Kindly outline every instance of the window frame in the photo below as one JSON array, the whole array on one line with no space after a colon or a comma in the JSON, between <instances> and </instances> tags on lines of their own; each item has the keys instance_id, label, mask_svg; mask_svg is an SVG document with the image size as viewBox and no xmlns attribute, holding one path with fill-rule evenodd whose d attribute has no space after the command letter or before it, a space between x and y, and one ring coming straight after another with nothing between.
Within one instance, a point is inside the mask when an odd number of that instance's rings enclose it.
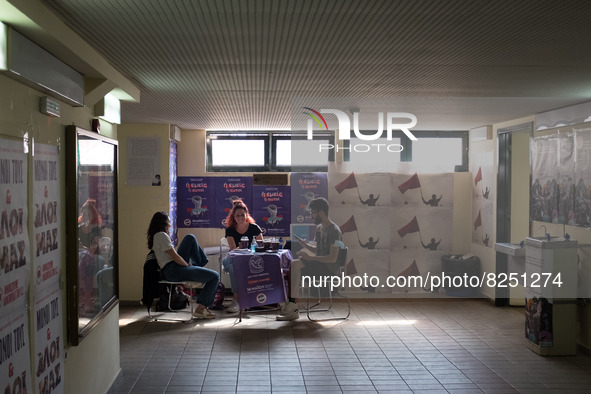
<instances>
[{"instance_id":1,"label":"window frame","mask_svg":"<svg viewBox=\"0 0 591 394\"><path fill-rule=\"evenodd\" d=\"M328 161L326 166L310 165L312 166L281 166L277 165L277 141L284 140L307 139L307 132L303 131L206 131L206 171L209 172L314 172L328 172L328 163L335 160L334 148L328 152ZM255 167L237 166L217 166L213 165L213 140L221 140L263 140L265 145L264 154L264 165ZM325 140L330 144L334 145L334 132L315 132L312 140Z\"/></svg>"},{"instance_id":2,"label":"window frame","mask_svg":"<svg viewBox=\"0 0 591 394\"><path fill-rule=\"evenodd\" d=\"M271 135L272 140L271 163L272 171L283 172L328 172L328 163L334 162L335 158L334 149L328 150L328 160L326 166L319 166L315 165L305 166L279 166L277 163L277 142L281 140L307 140L307 132L300 131L296 132L276 132ZM334 133L328 132L315 132L313 136L312 140L321 141L326 140L328 144L334 145Z\"/></svg>"},{"instance_id":3,"label":"window frame","mask_svg":"<svg viewBox=\"0 0 591 394\"><path fill-rule=\"evenodd\" d=\"M206 132L206 172L266 172L270 171L270 160L269 162L270 149L269 132L257 132L228 131L226 132ZM212 160L213 144L213 140L260 140L264 141L264 164L260 166L244 167L246 166L214 166Z\"/></svg>"},{"instance_id":4,"label":"window frame","mask_svg":"<svg viewBox=\"0 0 591 394\"><path fill-rule=\"evenodd\" d=\"M413 130L412 133L419 141L422 138L457 138L462 140L462 163L454 167L454 172L467 172L468 170L469 131L462 131L458 130L452 131L436 131L430 130L424 131L418 130L420 131ZM403 147L403 149L400 153L400 162L408 162L412 163L412 151L413 141L400 130L392 130L392 138L400 138L400 143ZM345 148L343 151L343 162L350 162L350 150L348 149L351 145L350 140L346 140L342 142ZM364 131L368 135L375 134L375 131ZM386 131L383 131L381 138L386 138L387 136ZM360 133L364 133L363 129Z\"/></svg>"}]
</instances>

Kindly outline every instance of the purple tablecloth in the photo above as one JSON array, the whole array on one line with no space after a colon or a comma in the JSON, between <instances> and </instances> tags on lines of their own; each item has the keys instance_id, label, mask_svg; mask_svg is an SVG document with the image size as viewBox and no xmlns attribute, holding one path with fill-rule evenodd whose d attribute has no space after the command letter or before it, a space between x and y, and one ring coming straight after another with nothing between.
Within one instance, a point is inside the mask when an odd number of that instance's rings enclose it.
<instances>
[{"instance_id":1,"label":"purple tablecloth","mask_svg":"<svg viewBox=\"0 0 591 394\"><path fill-rule=\"evenodd\" d=\"M236 253L230 252L229 255L232 259L233 266L237 291L241 308L244 309L271 304L282 302L286 300L286 291L282 268L286 270L289 268L292 258L289 250L283 250L278 253Z\"/></svg>"}]
</instances>

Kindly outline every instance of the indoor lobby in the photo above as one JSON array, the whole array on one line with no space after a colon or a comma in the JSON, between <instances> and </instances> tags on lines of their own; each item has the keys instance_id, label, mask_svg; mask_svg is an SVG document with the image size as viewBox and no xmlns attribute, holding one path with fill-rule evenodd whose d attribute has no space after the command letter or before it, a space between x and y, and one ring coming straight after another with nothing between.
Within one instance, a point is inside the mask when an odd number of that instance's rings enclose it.
<instances>
[{"instance_id":1,"label":"indoor lobby","mask_svg":"<svg viewBox=\"0 0 591 394\"><path fill-rule=\"evenodd\" d=\"M139 0L0 0L0 392L7 394L230 393L591 393L591 3L587 0ZM298 253L296 240L315 243L317 221L309 202L321 197L329 202L328 216L341 236L330 247L348 250L333 277L423 280L398 286L357 285L335 298L333 310L313 316L347 318L318 321L308 318L306 297L298 297L299 319L280 321L267 292L236 287L222 267L229 213L238 199L244 201L265 239L289 241L293 259ZM174 246L193 234L225 286L223 308L211 309L214 319L191 318L192 308L177 312L150 311L142 304L151 217L160 211L167 215L167 234ZM239 248L244 256L261 258L243 265L245 281L269 268L261 256L276 253ZM266 308L246 306L242 314L228 312L233 291L243 291ZM445 274L470 282L433 285L433 279ZM280 298L289 302L281 276Z\"/></svg>"}]
</instances>

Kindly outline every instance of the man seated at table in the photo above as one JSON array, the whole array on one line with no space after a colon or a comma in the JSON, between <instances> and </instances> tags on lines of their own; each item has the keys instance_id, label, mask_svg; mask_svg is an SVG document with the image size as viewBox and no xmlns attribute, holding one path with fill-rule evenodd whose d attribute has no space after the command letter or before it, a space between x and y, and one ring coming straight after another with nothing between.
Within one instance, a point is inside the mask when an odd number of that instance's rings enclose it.
<instances>
[{"instance_id":1,"label":"man seated at table","mask_svg":"<svg viewBox=\"0 0 591 394\"><path fill-rule=\"evenodd\" d=\"M339 244L342 239L342 234L340 229L329 217L329 206L328 201L324 198L316 198L309 203L312 218L317 225L315 235L316 244L311 244L302 239L297 237L299 244L304 248L297 253L298 259L292 261L290 269L290 288L291 296L289 300L281 304L281 311L276 318L282 321L299 319L299 311L295 299L298 295L301 281L302 270L305 269L307 273L317 276L325 276L338 275L340 268L337 263L337 259L339 252Z\"/></svg>"}]
</instances>

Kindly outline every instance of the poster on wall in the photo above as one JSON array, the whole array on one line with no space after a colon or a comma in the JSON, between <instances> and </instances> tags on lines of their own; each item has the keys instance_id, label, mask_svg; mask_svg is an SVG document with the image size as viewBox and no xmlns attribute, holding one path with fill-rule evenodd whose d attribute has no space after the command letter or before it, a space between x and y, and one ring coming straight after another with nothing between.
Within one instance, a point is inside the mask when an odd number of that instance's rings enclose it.
<instances>
[{"instance_id":1,"label":"poster on wall","mask_svg":"<svg viewBox=\"0 0 591 394\"><path fill-rule=\"evenodd\" d=\"M551 135L534 138L532 146L532 185L530 194L531 198L530 207L532 220L547 222L558 223L558 201L559 155L559 140L556 135Z\"/></svg>"},{"instance_id":2,"label":"poster on wall","mask_svg":"<svg viewBox=\"0 0 591 394\"><path fill-rule=\"evenodd\" d=\"M61 254L59 246L60 234L60 215L58 211L58 203L61 199L60 194L60 175L58 161L59 157L58 146L36 144L33 169L33 182L34 218L33 223L34 229L33 240L33 265L36 294L48 288L54 288L59 285Z\"/></svg>"},{"instance_id":3,"label":"poster on wall","mask_svg":"<svg viewBox=\"0 0 591 394\"><path fill-rule=\"evenodd\" d=\"M159 138L130 138L128 141L127 162L127 185L161 186L161 173L160 156L161 142Z\"/></svg>"},{"instance_id":4,"label":"poster on wall","mask_svg":"<svg viewBox=\"0 0 591 394\"><path fill-rule=\"evenodd\" d=\"M591 129L585 129L581 130L576 130L575 140L576 150L576 158L577 158L574 177L576 183L575 187L574 216L576 225L586 227L591 227Z\"/></svg>"},{"instance_id":5,"label":"poster on wall","mask_svg":"<svg viewBox=\"0 0 591 394\"><path fill-rule=\"evenodd\" d=\"M559 150L558 187L558 223L565 223L571 225L575 224L574 206L575 200L575 184L574 180L575 168L575 141L573 132L565 134L561 134L559 140Z\"/></svg>"},{"instance_id":6,"label":"poster on wall","mask_svg":"<svg viewBox=\"0 0 591 394\"><path fill-rule=\"evenodd\" d=\"M291 173L290 177L291 193L291 217L295 223L313 223L308 205L311 200L320 197L328 198L328 177L326 173Z\"/></svg>"},{"instance_id":7,"label":"poster on wall","mask_svg":"<svg viewBox=\"0 0 591 394\"><path fill-rule=\"evenodd\" d=\"M28 318L24 308L12 313L2 314L0 321L0 387L1 393L31 393L36 392L32 386L31 376L29 342Z\"/></svg>"},{"instance_id":8,"label":"poster on wall","mask_svg":"<svg viewBox=\"0 0 591 394\"><path fill-rule=\"evenodd\" d=\"M38 389L37 393L49 393L56 394L64 392L63 371L64 373L64 353L63 349L64 343L63 318L61 308L61 294L59 289L54 289L36 296L35 307L35 339L34 346L36 358L34 358L33 366L35 374L36 386Z\"/></svg>"},{"instance_id":9,"label":"poster on wall","mask_svg":"<svg viewBox=\"0 0 591 394\"><path fill-rule=\"evenodd\" d=\"M472 243L478 244L492 248L494 245L493 238L493 227L494 213L493 198L496 193L495 189L496 179L493 167L493 151L488 151L476 154L471 158L473 178L472 187Z\"/></svg>"},{"instance_id":10,"label":"poster on wall","mask_svg":"<svg viewBox=\"0 0 591 394\"><path fill-rule=\"evenodd\" d=\"M213 177L178 177L177 185L178 213L178 228L203 228L218 227L214 220L214 211L213 207L216 205L214 185L215 181Z\"/></svg>"},{"instance_id":11,"label":"poster on wall","mask_svg":"<svg viewBox=\"0 0 591 394\"><path fill-rule=\"evenodd\" d=\"M453 207L453 173L431 174L422 174L416 173L412 175L402 175L396 174L392 175L392 205L397 206L412 206L418 209L443 208L449 208Z\"/></svg>"},{"instance_id":12,"label":"poster on wall","mask_svg":"<svg viewBox=\"0 0 591 394\"><path fill-rule=\"evenodd\" d=\"M215 193L215 202L214 225L211 227L216 227L220 228L225 227L225 220L231 209L234 201L241 200L245 203L252 216L252 208L251 204L252 198L252 177L215 177L212 182L213 182Z\"/></svg>"},{"instance_id":13,"label":"poster on wall","mask_svg":"<svg viewBox=\"0 0 591 394\"><path fill-rule=\"evenodd\" d=\"M253 205L250 210L252 215L256 222L261 228L265 237L286 237L290 235L291 211L290 186L253 186Z\"/></svg>"},{"instance_id":14,"label":"poster on wall","mask_svg":"<svg viewBox=\"0 0 591 394\"><path fill-rule=\"evenodd\" d=\"M174 245L178 245L178 234L177 217L178 211L177 188L177 173L178 151L176 142L172 141L171 140L169 148L169 217L171 222L172 234L171 239Z\"/></svg>"},{"instance_id":15,"label":"poster on wall","mask_svg":"<svg viewBox=\"0 0 591 394\"><path fill-rule=\"evenodd\" d=\"M328 189L331 219L340 227L343 243L350 249L345 271L360 276L366 275L384 279L389 275L416 276L426 277L429 272L440 272L440 260L442 255L451 251L453 240L450 226L453 221L453 174L440 174L342 173L330 173ZM422 287L404 286L399 289L392 287L382 287L383 282L375 286L368 285L358 286L354 291L358 297L371 297L373 293L386 293L404 296L408 294L425 293Z\"/></svg>"},{"instance_id":16,"label":"poster on wall","mask_svg":"<svg viewBox=\"0 0 591 394\"><path fill-rule=\"evenodd\" d=\"M24 308L28 287L28 281L30 270L30 264L27 260L30 255L28 229L28 210L27 185L28 163L27 156L24 152L22 141L0 139L0 266L3 267L0 277L0 314L4 315L13 310Z\"/></svg>"}]
</instances>

